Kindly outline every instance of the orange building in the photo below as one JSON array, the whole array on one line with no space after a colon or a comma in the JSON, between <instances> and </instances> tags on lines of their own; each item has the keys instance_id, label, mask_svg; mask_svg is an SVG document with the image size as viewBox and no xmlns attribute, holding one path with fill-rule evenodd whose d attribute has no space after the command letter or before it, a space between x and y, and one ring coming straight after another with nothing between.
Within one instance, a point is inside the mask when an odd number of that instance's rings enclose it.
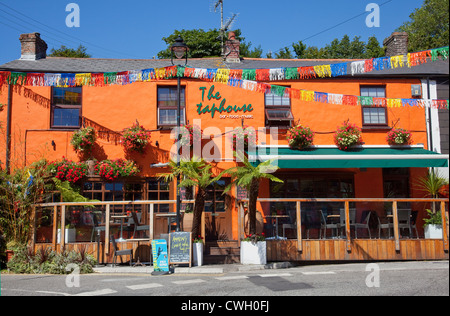
<instances>
[{"instance_id":1,"label":"orange building","mask_svg":"<svg viewBox=\"0 0 450 316\"><path fill-rule=\"evenodd\" d=\"M448 62L440 60L410 68L406 67L335 76L322 76L275 80L270 76L264 79L266 91L242 85L242 81L233 86L220 80L202 80L184 75L181 79L181 122L200 125L204 136L201 149L203 156L209 154L219 159L214 163L216 172L236 165L232 158L229 131L245 125L259 130L258 151L252 157L259 161L276 158L280 168L275 175L285 181L283 185L263 181L260 191L260 198L374 198L395 197L399 198L424 197L414 185L415 181L426 173L428 167L448 167L448 155L440 155L430 151L427 130L426 107L401 104L380 106L343 103L342 96L356 96L389 99L422 100L422 95L413 89L422 90L422 80L428 77L433 80L448 77ZM11 145L1 142L0 157L3 167L18 168L44 158L50 161L65 159L76 161L82 160L70 144L73 133L83 127L90 126L95 129L97 137L92 156L99 161L123 158L135 161L140 170L138 175L109 181L99 176L85 177L78 182L85 196L103 201L158 200L173 200L176 196L175 185L157 179L160 174L169 171L166 166L175 147L171 131L176 124L177 112L177 77L158 80L156 71L156 78L146 81L142 80L126 84L78 86L39 86L28 81L8 85L6 81L1 88L0 103L4 105L0 111L2 132L11 134ZM31 38L37 43L31 52L22 47L22 58L0 66L2 72L45 74L41 79L49 80L54 74L69 74L102 73L106 84L106 73L128 71L127 76L135 69L160 69L171 66L170 60L121 60L115 59L35 58L42 55L39 35L31 34ZM223 189L230 179L225 177L214 186L209 187L206 208L207 240L238 240L238 219L235 199L243 194L235 189L227 196L222 195ZM210 69L226 69L245 72L262 69L280 70L349 63L354 60L284 60L247 58L232 62L218 58L188 59L188 66L206 71ZM293 233L289 223L292 206L288 203L263 203L258 206L261 212L260 221L268 235L290 237ZM122 131L137 122L151 132L151 142L143 153L126 154L120 140ZM352 151L337 150L334 140L334 133L346 121L361 128L363 144ZM306 151L293 150L288 147L287 130L298 122L309 127L315 132L314 147ZM387 135L394 127L411 131L413 144L399 148L388 144L386 140ZM362 211L374 211L382 216L385 210L383 203L362 203L352 206L358 210L358 221L362 220ZM344 207L338 203L317 203L309 207L320 209L328 215ZM311 101L293 94L308 91L327 93L328 102L323 102L317 92ZM419 212L417 222L425 215L424 205L404 205ZM288 88L282 94L273 89L267 91L268 84ZM276 225L270 218L274 213L285 216ZM159 206L157 212L168 212L172 207ZM332 96L340 100L332 103Z\"/></svg>"}]
</instances>

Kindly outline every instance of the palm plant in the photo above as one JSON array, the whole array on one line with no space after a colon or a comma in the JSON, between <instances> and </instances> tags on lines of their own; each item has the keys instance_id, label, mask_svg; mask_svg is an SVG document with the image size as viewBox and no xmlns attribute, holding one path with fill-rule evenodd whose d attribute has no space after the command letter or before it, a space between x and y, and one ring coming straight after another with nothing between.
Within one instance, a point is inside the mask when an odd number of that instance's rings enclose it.
<instances>
[{"instance_id":1,"label":"palm plant","mask_svg":"<svg viewBox=\"0 0 450 316\"><path fill-rule=\"evenodd\" d=\"M221 172L221 173L214 177L212 170L213 166L207 163L204 159L200 159L194 156L189 160L181 160L179 165L173 161L168 162L171 169L171 173L160 175L167 182L171 182L179 176L183 177L178 186L184 188L197 187L197 192L195 196L195 200L193 221L192 236L199 236L201 232L201 220L204 209L207 192L207 187L221 179L221 177L228 171L226 170Z\"/></svg>"},{"instance_id":2,"label":"palm plant","mask_svg":"<svg viewBox=\"0 0 450 316\"><path fill-rule=\"evenodd\" d=\"M229 171L233 179L233 183L226 188L225 192L227 192L231 187L234 184L246 189L249 195L248 214L249 212L249 235L256 235L256 223L257 201L259 193L260 183L262 179L268 179L275 182L283 183L283 181L271 174L280 168L273 166L273 160L268 160L257 165L258 166L253 166L244 155L241 159L243 165L235 167L233 171Z\"/></svg>"},{"instance_id":3,"label":"palm plant","mask_svg":"<svg viewBox=\"0 0 450 316\"><path fill-rule=\"evenodd\" d=\"M437 173L435 173L433 169L427 175L418 179L416 183L416 187L421 191L426 192L427 196L434 199L439 197L440 192L444 186L448 185L448 180L442 177ZM436 214L436 208L434 200L432 206L432 210L433 214Z\"/></svg>"}]
</instances>

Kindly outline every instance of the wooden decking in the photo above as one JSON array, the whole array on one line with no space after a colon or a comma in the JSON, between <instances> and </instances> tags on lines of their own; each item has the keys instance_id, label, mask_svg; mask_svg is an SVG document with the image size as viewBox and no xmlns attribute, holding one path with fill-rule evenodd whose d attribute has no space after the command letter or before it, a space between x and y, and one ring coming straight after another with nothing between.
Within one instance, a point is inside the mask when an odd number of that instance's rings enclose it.
<instances>
[{"instance_id":1,"label":"wooden decking","mask_svg":"<svg viewBox=\"0 0 450 316\"><path fill-rule=\"evenodd\" d=\"M449 252L444 250L444 245L443 240L432 239L428 240L422 239L414 239L400 240L400 250L396 251L396 244L395 240L372 239L373 240L357 239L351 240L351 250L347 252L347 244L346 240L302 240L302 252L298 251L298 247L297 240L281 240L267 241L267 256L269 261L277 262L278 261L371 261L432 260L449 260Z\"/></svg>"}]
</instances>

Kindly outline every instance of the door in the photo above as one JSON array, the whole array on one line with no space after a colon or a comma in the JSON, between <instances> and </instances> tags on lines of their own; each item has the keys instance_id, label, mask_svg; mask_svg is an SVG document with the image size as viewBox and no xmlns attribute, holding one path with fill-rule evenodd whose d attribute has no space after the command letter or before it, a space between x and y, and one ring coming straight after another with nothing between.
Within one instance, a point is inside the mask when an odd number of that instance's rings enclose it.
<instances>
[{"instance_id":1,"label":"door","mask_svg":"<svg viewBox=\"0 0 450 316\"><path fill-rule=\"evenodd\" d=\"M230 198L227 194L223 194L226 187L230 182L230 178L224 178L211 185L207 189L207 195L205 205L205 221L206 241L230 240L232 235L231 208Z\"/></svg>"}]
</instances>

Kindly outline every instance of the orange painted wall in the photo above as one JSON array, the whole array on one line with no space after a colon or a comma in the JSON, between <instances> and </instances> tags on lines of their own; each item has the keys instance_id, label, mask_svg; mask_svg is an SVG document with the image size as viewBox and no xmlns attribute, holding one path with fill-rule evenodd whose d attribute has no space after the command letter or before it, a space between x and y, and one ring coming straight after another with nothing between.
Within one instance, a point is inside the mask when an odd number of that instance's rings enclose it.
<instances>
[{"instance_id":1,"label":"orange painted wall","mask_svg":"<svg viewBox=\"0 0 450 316\"><path fill-rule=\"evenodd\" d=\"M111 131L109 140L106 133L97 142L95 157L100 160L126 158L122 147L111 136L132 125L136 120L148 130L157 130L157 86L162 85L176 86L176 80L171 81L143 82L122 86L98 87L84 87L82 115L91 121ZM50 131L50 109L51 87L24 87L16 86L13 93L12 116L12 130L13 140L12 165L17 167L45 158L51 161L64 157L74 160L80 159L69 144L72 132L62 131ZM253 111L245 114L252 115L253 119L245 119L243 124L255 127L265 127L264 94L232 87L218 83L190 80L182 80L181 84L186 86L186 107L187 119L191 124L197 119L201 119L202 130L211 134L214 142L225 152L227 136L218 136L226 132L226 127L232 129L242 125L241 119L220 119L220 113L216 113L213 119L209 113L198 115L196 106L201 102L205 105L219 104L225 97L227 105L237 106L252 105ZM333 145L333 132L346 120L359 126L363 125L361 107L356 106L334 105L315 102L303 102L294 98L291 105L294 117L317 132L315 141L315 145ZM419 84L420 80L404 79L374 80L331 79L327 80L310 80L280 83L296 89L304 89L337 94L360 95L360 85L386 85L386 98L411 98L411 84ZM168 161L169 153L174 143L170 136L170 131L158 131L152 133L152 143L144 155L136 154L129 158L136 160L142 171L142 176L153 176L165 170L149 168L151 164ZM392 126L413 130L414 144L423 143L427 148L425 109L407 107L405 108L388 108L388 124ZM356 197L383 197L382 173L380 168L363 172L357 171L355 177ZM386 131L363 131L363 141L368 145L386 145ZM2 127L6 127L7 86L1 89L0 102L5 105L0 113L0 120ZM208 100L207 92L214 85L214 93L220 92L221 100ZM3 139L0 145L0 161L5 162L5 145ZM218 164L218 170L233 167L233 162L223 162ZM237 234L237 216L233 212L233 235ZM263 184L261 188L262 196L268 196L269 185ZM283 133L278 136L279 144L288 144ZM416 176L424 171L421 169L410 174ZM270 136L266 135L266 143L271 144ZM202 87L206 88L204 97L202 101ZM54 140L55 148L51 145ZM158 140L159 147L155 146Z\"/></svg>"}]
</instances>

